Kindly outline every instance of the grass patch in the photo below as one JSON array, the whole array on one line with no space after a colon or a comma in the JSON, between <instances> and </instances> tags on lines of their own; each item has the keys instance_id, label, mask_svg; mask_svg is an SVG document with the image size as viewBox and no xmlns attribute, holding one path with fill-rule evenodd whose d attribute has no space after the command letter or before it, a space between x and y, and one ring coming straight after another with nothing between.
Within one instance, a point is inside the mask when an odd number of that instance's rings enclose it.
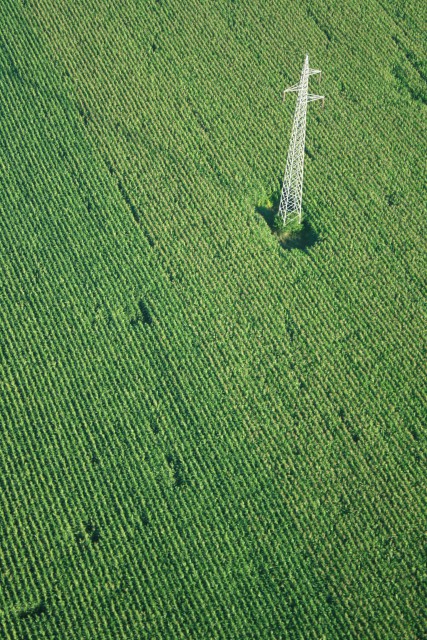
<instances>
[{"instance_id":1,"label":"grass patch","mask_svg":"<svg viewBox=\"0 0 427 640\"><path fill-rule=\"evenodd\" d=\"M281 217L278 213L280 195L275 194L263 204L256 207L256 212L260 214L267 223L271 231L276 238L282 248L286 250L297 249L306 251L318 241L319 237L318 233L314 230L308 219L304 218L300 224L296 219L285 225Z\"/></svg>"}]
</instances>

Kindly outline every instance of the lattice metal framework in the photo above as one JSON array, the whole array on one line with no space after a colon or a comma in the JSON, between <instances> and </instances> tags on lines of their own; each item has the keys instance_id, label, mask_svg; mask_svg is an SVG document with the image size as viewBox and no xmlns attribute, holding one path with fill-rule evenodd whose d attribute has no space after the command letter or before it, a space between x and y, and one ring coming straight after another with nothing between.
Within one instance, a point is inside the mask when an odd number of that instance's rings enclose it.
<instances>
[{"instance_id":1,"label":"lattice metal framework","mask_svg":"<svg viewBox=\"0 0 427 640\"><path fill-rule=\"evenodd\" d=\"M306 126L306 119L307 103L313 101L321 99L324 105L324 96L317 95L308 93L308 83L310 75L319 74L319 81L321 77L321 70L309 69L309 58L307 53L299 83L284 90L283 100L288 92L297 92L298 94L289 149L288 153L279 209L280 214L285 225L297 219L301 222L302 193Z\"/></svg>"}]
</instances>

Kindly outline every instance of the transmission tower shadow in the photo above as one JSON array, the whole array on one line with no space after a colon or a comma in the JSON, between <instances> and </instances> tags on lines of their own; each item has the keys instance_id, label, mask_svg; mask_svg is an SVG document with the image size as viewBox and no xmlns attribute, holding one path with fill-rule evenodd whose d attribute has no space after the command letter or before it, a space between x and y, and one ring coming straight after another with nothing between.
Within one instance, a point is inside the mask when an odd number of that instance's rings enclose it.
<instances>
[{"instance_id":1,"label":"transmission tower shadow","mask_svg":"<svg viewBox=\"0 0 427 640\"><path fill-rule=\"evenodd\" d=\"M301 228L297 230L291 230L287 231L285 226L285 230L277 234L280 246L285 250L299 249L306 252L319 241L319 234L314 229L307 218L305 218L300 226Z\"/></svg>"},{"instance_id":2,"label":"transmission tower shadow","mask_svg":"<svg viewBox=\"0 0 427 640\"><path fill-rule=\"evenodd\" d=\"M255 207L255 211L264 219L271 231L274 231L275 219L277 213L279 208L280 198L281 193L279 189L273 193L270 197L265 199L262 203Z\"/></svg>"}]
</instances>

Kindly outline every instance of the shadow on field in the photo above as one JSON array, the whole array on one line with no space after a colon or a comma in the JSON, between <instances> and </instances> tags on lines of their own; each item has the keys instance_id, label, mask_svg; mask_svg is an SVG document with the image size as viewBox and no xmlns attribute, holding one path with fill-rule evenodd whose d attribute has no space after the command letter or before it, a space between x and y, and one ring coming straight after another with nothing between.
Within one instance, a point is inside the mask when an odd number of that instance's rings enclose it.
<instances>
[{"instance_id":1,"label":"shadow on field","mask_svg":"<svg viewBox=\"0 0 427 640\"><path fill-rule=\"evenodd\" d=\"M262 216L272 232L274 232L274 224L275 213L278 207L271 206L273 207L267 206L257 206L255 208L256 212Z\"/></svg>"},{"instance_id":2,"label":"shadow on field","mask_svg":"<svg viewBox=\"0 0 427 640\"><path fill-rule=\"evenodd\" d=\"M22 619L39 617L45 614L46 614L47 610L45 603L42 601L36 606L27 609L20 612L19 614L19 618Z\"/></svg>"},{"instance_id":3,"label":"shadow on field","mask_svg":"<svg viewBox=\"0 0 427 640\"><path fill-rule=\"evenodd\" d=\"M278 239L279 243L283 249L288 250L294 249L296 248L306 252L319 241L319 234L314 230L309 221L306 218L302 223L302 228L297 231L284 231L278 234Z\"/></svg>"},{"instance_id":4,"label":"shadow on field","mask_svg":"<svg viewBox=\"0 0 427 640\"><path fill-rule=\"evenodd\" d=\"M277 239L281 247L285 250L299 249L306 252L319 241L319 235L312 226L306 216L303 220L302 224L295 227L290 226L280 230L276 228L275 223L276 216L279 208L280 195L274 194L267 202L264 206L259 206L255 207L255 211L263 218L269 227L272 233Z\"/></svg>"}]
</instances>

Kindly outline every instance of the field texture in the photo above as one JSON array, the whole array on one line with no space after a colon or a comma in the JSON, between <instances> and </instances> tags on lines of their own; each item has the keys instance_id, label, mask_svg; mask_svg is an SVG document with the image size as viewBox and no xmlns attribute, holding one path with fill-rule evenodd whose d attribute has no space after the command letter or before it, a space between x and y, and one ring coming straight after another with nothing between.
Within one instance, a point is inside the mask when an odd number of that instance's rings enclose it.
<instances>
[{"instance_id":1,"label":"field texture","mask_svg":"<svg viewBox=\"0 0 427 640\"><path fill-rule=\"evenodd\" d=\"M421 640L426 638L426 372L426 126L427 80L426 2L401 0L295 1L91 0L3 0L0 11L0 637L12 640L195 639L337 639ZM281 247L265 220L266 208L281 186L296 97L281 102L281 90L297 81L307 51L311 65L324 71L320 90L314 77L309 86L326 95L325 106L309 104L303 206L313 242L305 249Z\"/></svg>"}]
</instances>

